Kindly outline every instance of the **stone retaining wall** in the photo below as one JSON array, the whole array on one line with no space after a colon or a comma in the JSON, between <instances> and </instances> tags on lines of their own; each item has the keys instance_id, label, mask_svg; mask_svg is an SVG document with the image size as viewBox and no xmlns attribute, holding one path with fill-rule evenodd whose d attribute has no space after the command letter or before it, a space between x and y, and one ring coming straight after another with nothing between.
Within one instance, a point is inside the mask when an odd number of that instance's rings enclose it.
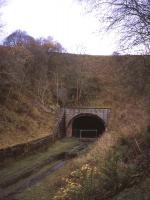
<instances>
[{"instance_id":1,"label":"stone retaining wall","mask_svg":"<svg viewBox=\"0 0 150 200\"><path fill-rule=\"evenodd\" d=\"M31 153L35 152L39 150L46 150L44 149L48 148L49 144L53 143L54 142L54 138L53 135L48 135L48 136L35 140L31 141L27 143L20 144L13 146L8 147L4 149L0 149L0 162L2 162L10 158L12 158L14 159L20 156L24 156Z\"/></svg>"},{"instance_id":2,"label":"stone retaining wall","mask_svg":"<svg viewBox=\"0 0 150 200\"><path fill-rule=\"evenodd\" d=\"M34 140L27 143L20 144L13 146L8 147L3 149L0 149L0 165L1 165L3 161L10 159L15 159L22 156L28 155L37 151L42 150L46 150L52 142L53 143L56 139L64 137L64 129L65 121L64 110L62 109L60 109L57 114L56 120L56 124L54 126L53 132L52 134L45 137Z\"/></svg>"}]
</instances>

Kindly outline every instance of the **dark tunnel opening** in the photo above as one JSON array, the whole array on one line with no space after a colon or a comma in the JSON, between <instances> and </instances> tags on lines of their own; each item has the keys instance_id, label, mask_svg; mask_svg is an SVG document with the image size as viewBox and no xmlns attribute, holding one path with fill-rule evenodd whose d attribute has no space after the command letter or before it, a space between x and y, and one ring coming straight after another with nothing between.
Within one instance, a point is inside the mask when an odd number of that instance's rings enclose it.
<instances>
[{"instance_id":1,"label":"dark tunnel opening","mask_svg":"<svg viewBox=\"0 0 150 200\"><path fill-rule=\"evenodd\" d=\"M72 127L72 135L73 137L86 138L95 138L100 136L105 130L105 124L103 120L97 116L89 114L85 114L87 115L82 115L78 116L73 120Z\"/></svg>"}]
</instances>

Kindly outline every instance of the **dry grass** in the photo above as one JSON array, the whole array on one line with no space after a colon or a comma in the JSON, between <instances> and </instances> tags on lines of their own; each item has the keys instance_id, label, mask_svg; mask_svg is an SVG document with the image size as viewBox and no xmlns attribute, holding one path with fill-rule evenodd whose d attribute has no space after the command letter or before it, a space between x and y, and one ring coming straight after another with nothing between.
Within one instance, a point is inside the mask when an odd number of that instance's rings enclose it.
<instances>
[{"instance_id":1,"label":"dry grass","mask_svg":"<svg viewBox=\"0 0 150 200\"><path fill-rule=\"evenodd\" d=\"M79 106L102 107L108 107L112 109L112 111L109 126L109 130L116 132L121 135L129 135L138 132L145 126L146 126L149 120L149 97L148 93L150 86L149 80L147 79L148 73L146 72L144 86L144 94L141 95L139 89L139 94L133 92L138 89L139 80L143 85L143 78L139 75L145 73L143 70L143 57L137 56L96 56L65 54L57 54L51 55L52 64L56 68L50 70L58 70L61 78L61 76L67 76L67 71L77 69L83 74L83 77L93 77L97 78L100 89L95 96L89 98L87 97ZM20 94L17 90L12 92L5 105L0 107L0 148L28 141L45 136L45 135L50 134L54 124L55 118L54 113L47 113L36 105L34 101L34 97L30 94L30 95L25 91ZM50 96L50 100L49 107L55 104ZM149 56L144 58L149 62Z\"/></svg>"},{"instance_id":2,"label":"dry grass","mask_svg":"<svg viewBox=\"0 0 150 200\"><path fill-rule=\"evenodd\" d=\"M121 189L122 189L132 182L132 176L139 174L138 167L135 163L131 163L133 158L136 160L141 153L137 144L139 144L143 137L142 133L149 124L150 119L149 100L149 95L150 83L146 76L143 76L144 82L140 79L140 75L145 70L140 57L136 56L128 56L116 58L114 57L92 57L88 56L82 57L72 55L72 56L76 61L79 57L79 64L82 59L82 70L86 73L93 75L99 79L101 83L101 91L96 96L85 103L86 106L95 107L108 107L112 109L108 130L91 149L89 153L73 161L71 167L66 176L66 177L70 176L71 171L81 168L84 164L89 163L93 166L100 167L101 174L97 181L102 185L105 183L109 186L105 192L105 195L109 190L113 193L112 196ZM122 161L125 157L124 155L127 151L132 158L129 165L124 164ZM130 144L126 146L120 145L120 141L125 141ZM146 88L142 94L139 84L144 84L144 88ZM103 186L99 186L99 191L97 191L101 197L101 189L104 190ZM147 173L144 168L142 170L142 176ZM118 165L116 165L116 159L121 159ZM140 181L140 178L136 180L133 180L133 184L136 184L136 181ZM116 184L116 190L111 184ZM75 194L73 193L72 199L75 199ZM142 145L146 144L146 138ZM144 160L144 156L141 154L142 159ZM120 183L123 187L119 188ZM116 176L118 173L118 181ZM90 198L94 200L94 197ZM82 197L77 199L83 199Z\"/></svg>"},{"instance_id":3,"label":"dry grass","mask_svg":"<svg viewBox=\"0 0 150 200\"><path fill-rule=\"evenodd\" d=\"M0 114L1 118L0 123L0 148L4 148L10 146L17 145L15 144L25 143L35 139L41 138L50 134L52 134L53 124L55 119L55 115L52 113L48 113L43 110L38 106L36 104L32 103L33 99L33 97L23 95L20 97L17 96L19 94L16 94L16 99L12 98L8 100L5 106L0 106Z\"/></svg>"}]
</instances>

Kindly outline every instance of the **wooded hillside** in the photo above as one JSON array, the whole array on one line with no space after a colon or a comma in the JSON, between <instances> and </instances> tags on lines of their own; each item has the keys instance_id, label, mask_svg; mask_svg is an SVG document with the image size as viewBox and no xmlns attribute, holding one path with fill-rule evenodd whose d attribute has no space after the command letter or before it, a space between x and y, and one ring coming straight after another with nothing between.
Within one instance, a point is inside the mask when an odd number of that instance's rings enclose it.
<instances>
[{"instance_id":1,"label":"wooded hillside","mask_svg":"<svg viewBox=\"0 0 150 200\"><path fill-rule=\"evenodd\" d=\"M111 120L118 120L116 119L126 120L130 119L130 113L128 116L128 111L134 113L138 120L144 120L148 115L149 103L149 97L150 82L149 78L150 70L150 56L132 56L128 55L122 56L99 56L77 55L69 54L65 53L49 52L49 46L37 43L21 44L0 46L0 116L0 145L3 147L20 143L44 136L51 133L54 126L54 121L56 112L60 106L66 106L70 105L75 106L90 106L109 107L113 109L113 115L117 117ZM137 111L139 112L137 116Z\"/></svg>"}]
</instances>

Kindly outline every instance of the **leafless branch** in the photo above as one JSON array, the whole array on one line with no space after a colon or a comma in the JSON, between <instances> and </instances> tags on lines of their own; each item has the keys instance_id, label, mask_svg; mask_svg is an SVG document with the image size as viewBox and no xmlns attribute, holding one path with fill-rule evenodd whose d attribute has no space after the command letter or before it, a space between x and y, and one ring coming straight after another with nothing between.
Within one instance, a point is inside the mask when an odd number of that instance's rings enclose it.
<instances>
[{"instance_id":1,"label":"leafless branch","mask_svg":"<svg viewBox=\"0 0 150 200\"><path fill-rule=\"evenodd\" d=\"M146 48L150 46L150 1L148 0L95 0L81 0L83 1L87 1L91 7L91 8L96 14L106 25L105 29L106 31L114 29L118 29L122 36L120 41L121 43L125 41L126 41L127 45L128 46L132 47L140 45L144 45Z\"/></svg>"}]
</instances>

